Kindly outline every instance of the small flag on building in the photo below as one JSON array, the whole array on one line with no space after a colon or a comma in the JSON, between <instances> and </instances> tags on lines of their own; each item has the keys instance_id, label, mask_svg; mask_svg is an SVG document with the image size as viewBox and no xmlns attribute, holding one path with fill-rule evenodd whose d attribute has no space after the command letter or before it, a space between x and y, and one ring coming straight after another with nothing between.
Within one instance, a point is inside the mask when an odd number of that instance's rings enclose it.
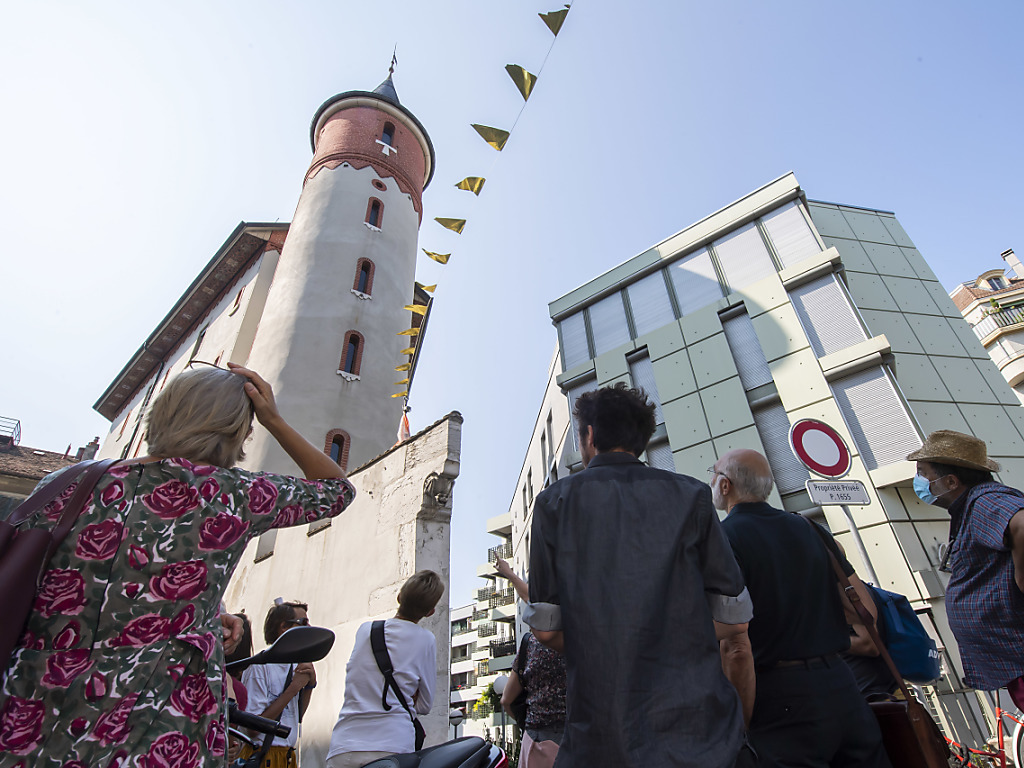
<instances>
[{"instance_id":1,"label":"small flag on building","mask_svg":"<svg viewBox=\"0 0 1024 768\"><path fill-rule=\"evenodd\" d=\"M435 220L442 226L458 234L461 234L466 224L466 220L464 219L449 218L443 217L435 217Z\"/></svg>"},{"instance_id":2,"label":"small flag on building","mask_svg":"<svg viewBox=\"0 0 1024 768\"><path fill-rule=\"evenodd\" d=\"M411 436L411 432L407 414L403 412L403 413L397 433L398 443L400 443L406 440Z\"/></svg>"},{"instance_id":3,"label":"small flag on building","mask_svg":"<svg viewBox=\"0 0 1024 768\"><path fill-rule=\"evenodd\" d=\"M488 145L492 146L495 150L500 151L503 149L510 135L508 131L488 126L477 124L471 124L472 126Z\"/></svg>"},{"instance_id":4,"label":"small flag on building","mask_svg":"<svg viewBox=\"0 0 1024 768\"><path fill-rule=\"evenodd\" d=\"M484 177L466 177L455 185L458 189L474 192L474 195L479 196L486 180Z\"/></svg>"}]
</instances>

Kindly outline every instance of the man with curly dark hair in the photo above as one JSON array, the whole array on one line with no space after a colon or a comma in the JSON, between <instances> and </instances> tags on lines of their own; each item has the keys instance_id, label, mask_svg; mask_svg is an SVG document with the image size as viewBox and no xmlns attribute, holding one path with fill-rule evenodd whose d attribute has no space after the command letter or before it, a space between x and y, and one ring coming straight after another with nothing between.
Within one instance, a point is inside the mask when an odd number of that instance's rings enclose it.
<instances>
[{"instance_id":1,"label":"man with curly dark hair","mask_svg":"<svg viewBox=\"0 0 1024 768\"><path fill-rule=\"evenodd\" d=\"M528 589L531 601L523 617L539 641L564 652L567 674L566 726L557 760L557 766L701 766L702 768L733 768L734 765L751 765L752 755L744 748L744 712L753 702L742 702L737 691L750 691L753 663L747 641L744 652L723 659L719 650L719 638L736 637L735 647L743 649L752 609L743 579L713 508L710 487L694 478L646 466L639 459L655 429L654 408L642 391L621 384L589 392L578 398L575 407L584 470L559 481L536 497Z\"/></svg>"}]
</instances>

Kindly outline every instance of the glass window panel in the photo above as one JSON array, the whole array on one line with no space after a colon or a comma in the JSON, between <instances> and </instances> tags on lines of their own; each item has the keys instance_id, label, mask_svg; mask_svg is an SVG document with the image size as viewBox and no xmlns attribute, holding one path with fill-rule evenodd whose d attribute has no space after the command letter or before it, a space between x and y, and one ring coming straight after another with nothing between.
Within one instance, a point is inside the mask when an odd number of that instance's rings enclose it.
<instances>
[{"instance_id":1,"label":"glass window panel","mask_svg":"<svg viewBox=\"0 0 1024 768\"><path fill-rule=\"evenodd\" d=\"M749 316L744 313L723 321L725 336L745 390L749 390L773 381L769 367Z\"/></svg>"},{"instance_id":2,"label":"glass window panel","mask_svg":"<svg viewBox=\"0 0 1024 768\"><path fill-rule=\"evenodd\" d=\"M720 299L724 294L708 252L702 249L670 265L669 270L681 315L685 316Z\"/></svg>"},{"instance_id":3,"label":"glass window panel","mask_svg":"<svg viewBox=\"0 0 1024 768\"><path fill-rule=\"evenodd\" d=\"M591 305L589 311L591 328L595 349L595 356L602 354L630 341L630 336L621 294L617 292Z\"/></svg>"},{"instance_id":4,"label":"glass window panel","mask_svg":"<svg viewBox=\"0 0 1024 768\"><path fill-rule=\"evenodd\" d=\"M780 494L785 494L802 489L810 476L807 470L794 455L789 444L789 430L791 425L782 403L775 403L755 410L753 414L755 424L769 463L776 486Z\"/></svg>"},{"instance_id":5,"label":"glass window panel","mask_svg":"<svg viewBox=\"0 0 1024 768\"><path fill-rule=\"evenodd\" d=\"M630 359L628 363L631 377L634 387L643 389L655 406L655 414L656 424L664 423L664 417L662 411L660 397L658 393L651 360L647 354L643 356Z\"/></svg>"},{"instance_id":6,"label":"glass window panel","mask_svg":"<svg viewBox=\"0 0 1024 768\"><path fill-rule=\"evenodd\" d=\"M890 379L882 367L875 367L839 379L830 384L833 394L853 437L857 449L866 467L870 470L893 463L905 463L905 457L922 444Z\"/></svg>"},{"instance_id":7,"label":"glass window panel","mask_svg":"<svg viewBox=\"0 0 1024 768\"><path fill-rule=\"evenodd\" d=\"M774 246L776 252L783 267L788 267L820 252L820 248L798 205L794 203L790 203L762 217L762 222Z\"/></svg>"},{"instance_id":8,"label":"glass window panel","mask_svg":"<svg viewBox=\"0 0 1024 768\"><path fill-rule=\"evenodd\" d=\"M589 360L590 356L586 334L584 314L580 311L562 320L560 324L564 369L568 370Z\"/></svg>"},{"instance_id":9,"label":"glass window panel","mask_svg":"<svg viewBox=\"0 0 1024 768\"><path fill-rule=\"evenodd\" d=\"M752 223L734 231L725 237L713 243L714 249L727 281L730 291L738 290L776 272L774 264L756 226Z\"/></svg>"},{"instance_id":10,"label":"glass window panel","mask_svg":"<svg viewBox=\"0 0 1024 768\"><path fill-rule=\"evenodd\" d=\"M814 352L818 358L867 339L866 335L845 292L834 275L829 274L800 286L790 292L790 298Z\"/></svg>"},{"instance_id":11,"label":"glass window panel","mask_svg":"<svg viewBox=\"0 0 1024 768\"><path fill-rule=\"evenodd\" d=\"M639 336L662 327L675 319L663 273L658 271L628 286L627 290L636 332Z\"/></svg>"}]
</instances>

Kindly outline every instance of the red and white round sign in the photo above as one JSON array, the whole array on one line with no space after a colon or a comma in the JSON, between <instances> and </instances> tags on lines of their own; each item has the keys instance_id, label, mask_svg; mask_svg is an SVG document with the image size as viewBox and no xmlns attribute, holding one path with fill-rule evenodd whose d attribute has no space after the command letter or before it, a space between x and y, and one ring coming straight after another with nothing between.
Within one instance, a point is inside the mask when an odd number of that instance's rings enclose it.
<instances>
[{"instance_id":1,"label":"red and white round sign","mask_svg":"<svg viewBox=\"0 0 1024 768\"><path fill-rule=\"evenodd\" d=\"M836 430L824 422L814 419L804 419L793 424L789 433L789 441L794 454L810 471L827 478L836 479L845 476L851 469L852 461L850 452L845 442Z\"/></svg>"}]
</instances>

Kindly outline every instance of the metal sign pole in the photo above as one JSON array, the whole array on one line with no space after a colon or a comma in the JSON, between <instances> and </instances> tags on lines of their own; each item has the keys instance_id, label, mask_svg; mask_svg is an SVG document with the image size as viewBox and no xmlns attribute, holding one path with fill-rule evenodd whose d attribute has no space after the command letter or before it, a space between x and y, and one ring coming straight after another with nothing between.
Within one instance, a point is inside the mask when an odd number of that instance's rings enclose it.
<instances>
[{"instance_id":1,"label":"metal sign pole","mask_svg":"<svg viewBox=\"0 0 1024 768\"><path fill-rule=\"evenodd\" d=\"M867 552L865 545L853 517L850 508L844 504L841 507L848 521L851 533L869 579L874 585L880 585L879 581Z\"/></svg>"}]
</instances>

